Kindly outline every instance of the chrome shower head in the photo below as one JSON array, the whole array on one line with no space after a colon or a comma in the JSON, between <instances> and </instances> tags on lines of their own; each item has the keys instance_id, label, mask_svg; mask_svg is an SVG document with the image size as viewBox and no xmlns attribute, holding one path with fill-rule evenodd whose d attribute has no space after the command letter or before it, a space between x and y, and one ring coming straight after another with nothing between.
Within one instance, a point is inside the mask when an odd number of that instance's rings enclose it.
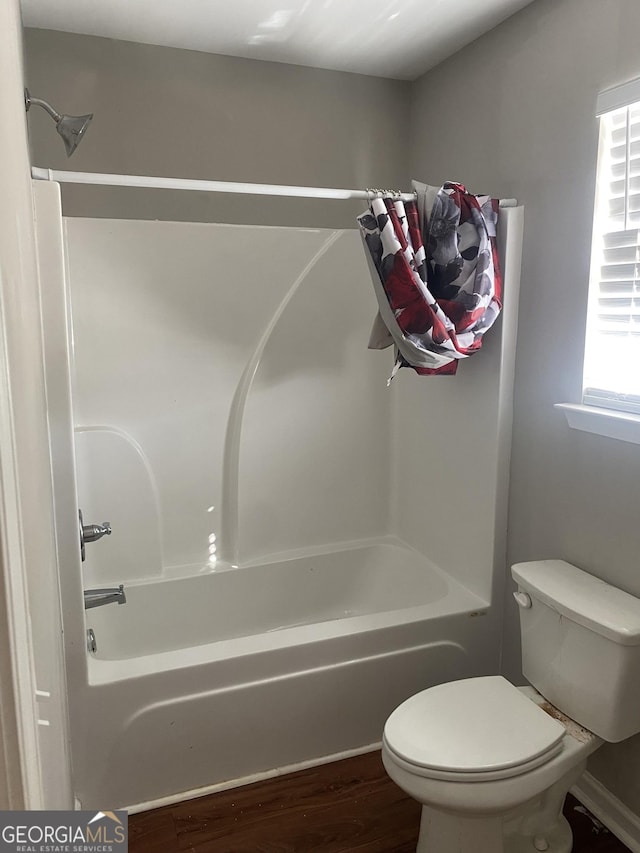
<instances>
[{"instance_id":1,"label":"chrome shower head","mask_svg":"<svg viewBox=\"0 0 640 853\"><path fill-rule=\"evenodd\" d=\"M93 117L93 113L81 116L71 116L63 115L57 125L57 132L62 137L68 157L71 156L82 139Z\"/></svg>"},{"instance_id":2,"label":"chrome shower head","mask_svg":"<svg viewBox=\"0 0 640 853\"><path fill-rule=\"evenodd\" d=\"M27 112L32 105L41 106L55 121L57 131L62 138L66 149L67 156L71 156L82 139L94 114L89 114L81 116L75 116L61 115L49 104L45 101L31 96L27 88L25 90L25 103Z\"/></svg>"}]
</instances>

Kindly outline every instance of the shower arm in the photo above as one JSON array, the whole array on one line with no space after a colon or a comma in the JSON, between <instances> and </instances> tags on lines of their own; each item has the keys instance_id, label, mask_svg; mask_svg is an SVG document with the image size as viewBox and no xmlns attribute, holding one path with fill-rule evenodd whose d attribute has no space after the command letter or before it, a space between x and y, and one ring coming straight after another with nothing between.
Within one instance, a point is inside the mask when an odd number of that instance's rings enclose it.
<instances>
[{"instance_id":1,"label":"shower arm","mask_svg":"<svg viewBox=\"0 0 640 853\"><path fill-rule=\"evenodd\" d=\"M27 89L25 89L25 102L26 110L28 111L32 105L40 106L53 118L56 123L59 123L62 117L49 103L42 99L32 97Z\"/></svg>"}]
</instances>

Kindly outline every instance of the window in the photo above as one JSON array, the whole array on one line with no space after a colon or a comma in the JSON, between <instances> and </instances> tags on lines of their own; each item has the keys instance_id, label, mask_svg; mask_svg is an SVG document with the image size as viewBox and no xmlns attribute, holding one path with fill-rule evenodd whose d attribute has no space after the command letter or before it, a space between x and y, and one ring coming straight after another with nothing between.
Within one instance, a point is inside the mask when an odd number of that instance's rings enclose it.
<instances>
[{"instance_id":1,"label":"window","mask_svg":"<svg viewBox=\"0 0 640 853\"><path fill-rule=\"evenodd\" d=\"M583 404L640 415L640 79L603 93L599 96L597 113L600 117L601 129L598 169L583 385Z\"/></svg>"}]
</instances>

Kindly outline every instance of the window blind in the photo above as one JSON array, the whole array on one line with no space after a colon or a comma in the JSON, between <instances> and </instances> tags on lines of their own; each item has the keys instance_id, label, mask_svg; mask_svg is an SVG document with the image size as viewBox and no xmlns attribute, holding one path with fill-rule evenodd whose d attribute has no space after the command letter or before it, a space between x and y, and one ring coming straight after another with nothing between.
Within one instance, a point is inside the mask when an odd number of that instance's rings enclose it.
<instances>
[{"instance_id":1,"label":"window blind","mask_svg":"<svg viewBox=\"0 0 640 853\"><path fill-rule=\"evenodd\" d=\"M640 100L602 114L596 202L585 358L583 402L589 405L640 413ZM635 98L639 95L635 80L632 87Z\"/></svg>"}]
</instances>

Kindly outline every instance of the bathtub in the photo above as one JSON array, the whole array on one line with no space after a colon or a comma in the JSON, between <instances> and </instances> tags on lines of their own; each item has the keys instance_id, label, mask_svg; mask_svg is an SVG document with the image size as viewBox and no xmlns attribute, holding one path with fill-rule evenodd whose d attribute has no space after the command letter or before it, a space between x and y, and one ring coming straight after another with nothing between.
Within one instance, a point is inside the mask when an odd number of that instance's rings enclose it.
<instances>
[{"instance_id":1,"label":"bathtub","mask_svg":"<svg viewBox=\"0 0 640 853\"><path fill-rule=\"evenodd\" d=\"M87 627L94 629L98 651L88 655L87 679L80 692L80 731L74 731L74 770L77 797L83 809L125 807L135 811L371 748L380 742L384 721L394 707L414 692L443 681L496 670L497 637L488 605L402 542L388 538L325 553L178 578L126 585L127 605L111 605L87 611Z\"/></svg>"}]
</instances>

